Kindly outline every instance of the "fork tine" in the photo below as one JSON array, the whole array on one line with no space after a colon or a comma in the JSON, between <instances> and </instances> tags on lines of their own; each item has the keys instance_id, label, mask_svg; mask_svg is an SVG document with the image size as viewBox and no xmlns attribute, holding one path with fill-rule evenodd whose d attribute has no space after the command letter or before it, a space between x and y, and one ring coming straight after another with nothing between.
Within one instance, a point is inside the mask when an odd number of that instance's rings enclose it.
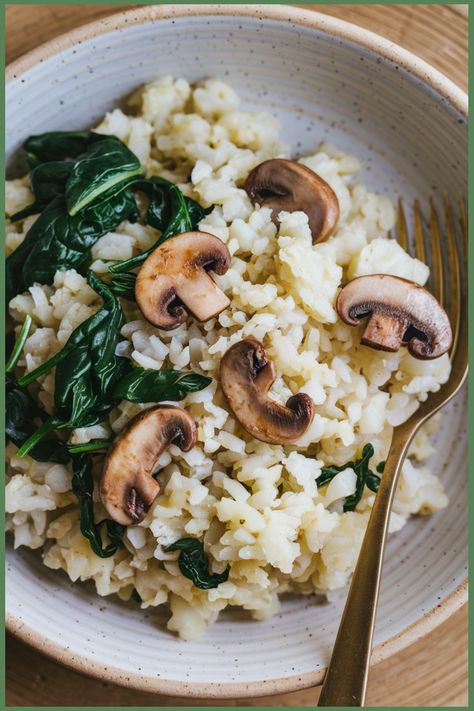
<instances>
[{"instance_id":1,"label":"fork tine","mask_svg":"<svg viewBox=\"0 0 474 711\"><path fill-rule=\"evenodd\" d=\"M426 260L425 248L422 219L420 205L417 199L414 204L415 244L416 257L423 262L427 261Z\"/></svg>"},{"instance_id":2,"label":"fork tine","mask_svg":"<svg viewBox=\"0 0 474 711\"><path fill-rule=\"evenodd\" d=\"M402 203L400 198L398 202L397 217L397 238L400 245L405 251L408 251L408 241L406 221Z\"/></svg>"},{"instance_id":3,"label":"fork tine","mask_svg":"<svg viewBox=\"0 0 474 711\"><path fill-rule=\"evenodd\" d=\"M441 243L439 222L437 213L432 199L430 199L430 216L429 221L432 246L432 256L433 266L432 270L433 282L433 288L434 294L439 302L443 305L444 301L443 273L442 264Z\"/></svg>"},{"instance_id":4,"label":"fork tine","mask_svg":"<svg viewBox=\"0 0 474 711\"><path fill-rule=\"evenodd\" d=\"M453 217L452 211L449 203L445 195L444 202L445 224L446 228L449 275L449 282L451 285L450 299L448 309L448 315L451 323L453 334L453 340L451 354L455 353L458 341L460 324L461 278L460 267L457 250ZM460 207L461 219L461 223L464 231L462 210Z\"/></svg>"}]
</instances>

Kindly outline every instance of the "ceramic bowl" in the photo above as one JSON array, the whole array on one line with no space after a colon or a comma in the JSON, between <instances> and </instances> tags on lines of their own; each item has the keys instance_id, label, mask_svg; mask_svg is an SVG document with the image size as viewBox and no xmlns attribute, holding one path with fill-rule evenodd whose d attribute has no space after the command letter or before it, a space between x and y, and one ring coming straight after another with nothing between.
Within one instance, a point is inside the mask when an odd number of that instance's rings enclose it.
<instances>
[{"instance_id":1,"label":"ceramic bowl","mask_svg":"<svg viewBox=\"0 0 474 711\"><path fill-rule=\"evenodd\" d=\"M46 131L89 127L137 86L166 74L196 79L217 75L231 83L243 98L246 106L271 111L283 121L284 136L296 154L311 151L324 139L359 157L366 166L363 177L369 186L409 203L417 196L425 207L430 194L446 194L454 201L466 193L466 97L457 87L425 63L395 45L353 25L315 13L282 6L175 6L141 7L83 27L46 44L9 67L7 94L7 150L10 161L26 136ZM46 569L36 551L8 551L7 596L8 628L19 637L62 662L97 677L146 690L197 697L240 697L278 693L314 685L321 682L339 621L344 596L330 604L318 604L314 597L287 597L279 614L266 622L252 622L244 612L227 612L200 642L182 642L166 631L162 612L143 611L111 598L99 598L88 584L72 584L63 573ZM441 477L451 500L449 507L431 517L413 518L403 530L389 539L372 661L382 660L421 636L452 614L465 600L466 530L466 402L463 394L446 409L431 466Z\"/></svg>"}]
</instances>

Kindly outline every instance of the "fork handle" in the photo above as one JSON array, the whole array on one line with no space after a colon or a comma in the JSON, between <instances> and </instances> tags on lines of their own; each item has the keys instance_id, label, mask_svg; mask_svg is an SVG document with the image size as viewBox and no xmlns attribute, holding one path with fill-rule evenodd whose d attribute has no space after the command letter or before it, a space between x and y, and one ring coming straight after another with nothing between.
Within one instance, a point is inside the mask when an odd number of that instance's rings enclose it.
<instances>
[{"instance_id":1,"label":"fork handle","mask_svg":"<svg viewBox=\"0 0 474 711\"><path fill-rule=\"evenodd\" d=\"M385 544L393 498L401 468L414 432L412 427L402 426L395 429L380 484L371 513L341 620L331 658L323 684L318 706L363 706L366 692L369 666Z\"/></svg>"}]
</instances>

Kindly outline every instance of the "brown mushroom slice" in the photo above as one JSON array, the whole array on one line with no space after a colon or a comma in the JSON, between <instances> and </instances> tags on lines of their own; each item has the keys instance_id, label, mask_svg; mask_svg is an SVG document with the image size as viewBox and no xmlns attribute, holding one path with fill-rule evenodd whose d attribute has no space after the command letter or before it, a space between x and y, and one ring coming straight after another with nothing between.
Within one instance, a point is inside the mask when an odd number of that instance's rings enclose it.
<instances>
[{"instance_id":1,"label":"brown mushroom slice","mask_svg":"<svg viewBox=\"0 0 474 711\"><path fill-rule=\"evenodd\" d=\"M379 350L395 352L403 345L407 345L410 353L415 357L421 359L432 359L437 358L448 351L452 342L451 328L447 314L432 294L416 283L392 275L378 274L355 278L342 289L337 298L336 307L339 315L344 322L353 326L358 325L361 318L370 316L361 340L363 344Z\"/></svg>"},{"instance_id":2,"label":"brown mushroom slice","mask_svg":"<svg viewBox=\"0 0 474 711\"><path fill-rule=\"evenodd\" d=\"M132 419L117 437L108 451L103 467L100 484L100 497L110 517L119 524L126 525L136 524L143 520L160 491L160 485L151 475L158 459L167 446L171 443L178 445L182 451L188 451L194 446L197 437L195 424L191 416L183 408L167 405L158 405L140 413Z\"/></svg>"},{"instance_id":3,"label":"brown mushroom slice","mask_svg":"<svg viewBox=\"0 0 474 711\"><path fill-rule=\"evenodd\" d=\"M248 337L233 345L223 356L220 365L220 379L223 392L231 409L243 428L257 439L274 444L285 444L293 442L303 435L311 423L314 415L314 403L308 395L300 393L289 398L285 406L269 398L268 391L275 379L275 371L273 363L268 358L262 344L253 337Z\"/></svg>"},{"instance_id":4,"label":"brown mushroom slice","mask_svg":"<svg viewBox=\"0 0 474 711\"><path fill-rule=\"evenodd\" d=\"M253 202L266 207L272 208L272 220L276 222L279 211L304 211L308 217L313 244L324 241L331 235L335 228L339 217L339 204L336 195L328 183L312 170L305 166L293 161L284 159L270 159L262 163L252 170L245 183L245 190Z\"/></svg>"},{"instance_id":5,"label":"brown mushroom slice","mask_svg":"<svg viewBox=\"0 0 474 711\"><path fill-rule=\"evenodd\" d=\"M206 321L223 311L230 303L228 297L220 290L207 272L211 270L220 275L224 274L229 268L231 257L226 245L216 236L203 232L186 232L169 239L154 251L143 264L137 276L135 290L136 301L145 318L159 328L167 330L174 329L185 321L188 309L199 321Z\"/></svg>"}]
</instances>

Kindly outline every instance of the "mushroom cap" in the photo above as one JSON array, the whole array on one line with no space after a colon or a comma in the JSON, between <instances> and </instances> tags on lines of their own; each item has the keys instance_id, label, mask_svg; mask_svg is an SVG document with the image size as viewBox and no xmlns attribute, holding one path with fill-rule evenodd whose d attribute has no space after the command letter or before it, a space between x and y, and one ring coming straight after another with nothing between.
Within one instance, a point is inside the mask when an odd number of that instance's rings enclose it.
<instances>
[{"instance_id":1,"label":"mushroom cap","mask_svg":"<svg viewBox=\"0 0 474 711\"><path fill-rule=\"evenodd\" d=\"M314 415L314 403L308 395L301 393L290 397L285 407L268 397L268 391L275 379L275 370L272 362L268 358L262 344L252 336L235 343L223 356L220 365L220 379L222 389L229 405L242 427L257 439L274 444L284 444L293 442L303 435L311 423Z\"/></svg>"},{"instance_id":2,"label":"mushroom cap","mask_svg":"<svg viewBox=\"0 0 474 711\"><path fill-rule=\"evenodd\" d=\"M157 405L136 415L119 434L109 449L103 467L100 484L100 495L102 502L113 520L123 525L136 524L143 520L160 491L160 484L151 476L158 459L166 447L172 442L178 445L182 451L188 451L194 446L197 437L195 424L191 416L184 409L169 405Z\"/></svg>"},{"instance_id":3,"label":"mushroom cap","mask_svg":"<svg viewBox=\"0 0 474 711\"><path fill-rule=\"evenodd\" d=\"M339 204L335 193L326 181L309 168L294 161L276 158L267 160L255 167L248 176L245 185L245 190L253 202L273 209L272 218L275 222L280 211L302 211L307 214L313 243L325 241L335 229L339 216Z\"/></svg>"},{"instance_id":4,"label":"mushroom cap","mask_svg":"<svg viewBox=\"0 0 474 711\"><path fill-rule=\"evenodd\" d=\"M380 350L395 351L402 345L407 345L410 353L415 357L421 359L432 359L437 358L448 351L452 343L452 333L448 317L445 311L432 294L416 283L399 277L383 274L376 274L353 279L339 293L336 304L336 308L341 319L349 325L358 325L361 318L370 314L369 321L360 342L364 344Z\"/></svg>"},{"instance_id":5,"label":"mushroom cap","mask_svg":"<svg viewBox=\"0 0 474 711\"><path fill-rule=\"evenodd\" d=\"M211 270L220 275L224 274L229 268L231 257L227 247L219 238L209 233L195 231L181 234L168 239L151 254L143 264L137 276L135 288L136 301L146 319L159 328L166 330L174 329L187 319L187 309L200 321L206 321L215 316L227 307L231 301L216 285L207 272Z\"/></svg>"}]
</instances>

